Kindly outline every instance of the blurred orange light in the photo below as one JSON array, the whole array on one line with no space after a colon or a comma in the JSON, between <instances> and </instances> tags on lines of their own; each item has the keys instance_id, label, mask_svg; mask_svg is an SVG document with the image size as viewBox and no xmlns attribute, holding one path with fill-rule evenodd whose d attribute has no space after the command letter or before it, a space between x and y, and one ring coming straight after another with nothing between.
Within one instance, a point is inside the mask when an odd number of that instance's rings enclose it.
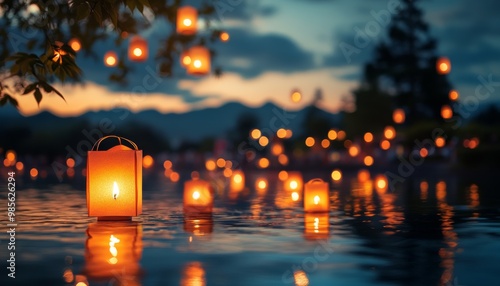
<instances>
[{"instance_id":1,"label":"blurred orange light","mask_svg":"<svg viewBox=\"0 0 500 286\"><path fill-rule=\"evenodd\" d=\"M288 172L283 170L279 172L278 176L279 180L284 181L288 178Z\"/></svg>"},{"instance_id":2,"label":"blurred orange light","mask_svg":"<svg viewBox=\"0 0 500 286\"><path fill-rule=\"evenodd\" d=\"M167 169L171 169L173 165L173 163L169 160L165 160L163 164L164 168Z\"/></svg>"},{"instance_id":3,"label":"blurred orange light","mask_svg":"<svg viewBox=\"0 0 500 286\"><path fill-rule=\"evenodd\" d=\"M216 168L216 164L214 160L210 159L206 161L205 166L208 171L214 171Z\"/></svg>"},{"instance_id":4,"label":"blurred orange light","mask_svg":"<svg viewBox=\"0 0 500 286\"><path fill-rule=\"evenodd\" d=\"M282 139L286 137L287 133L285 129L283 128L279 128L281 129L278 129L276 133L278 138L281 138Z\"/></svg>"},{"instance_id":5,"label":"blurred orange light","mask_svg":"<svg viewBox=\"0 0 500 286\"><path fill-rule=\"evenodd\" d=\"M269 139L265 136L263 136L259 138L259 144L263 147L267 146L269 143Z\"/></svg>"},{"instance_id":6,"label":"blurred orange light","mask_svg":"<svg viewBox=\"0 0 500 286\"><path fill-rule=\"evenodd\" d=\"M300 102L301 98L302 98L302 96L300 92L301 91L295 90L293 92L292 90L291 98L292 102L296 103Z\"/></svg>"},{"instance_id":7,"label":"blurred orange light","mask_svg":"<svg viewBox=\"0 0 500 286\"><path fill-rule=\"evenodd\" d=\"M321 142L321 146L325 149L327 149L330 145L330 141L327 139L323 139Z\"/></svg>"},{"instance_id":8,"label":"blurred orange light","mask_svg":"<svg viewBox=\"0 0 500 286\"><path fill-rule=\"evenodd\" d=\"M373 134L369 132L368 132L364 134L364 138L365 142L369 143L373 141Z\"/></svg>"},{"instance_id":9,"label":"blurred orange light","mask_svg":"<svg viewBox=\"0 0 500 286\"><path fill-rule=\"evenodd\" d=\"M104 60L105 66L110 67L115 67L118 63L118 57L116 53L112 51L108 51L104 56Z\"/></svg>"},{"instance_id":10,"label":"blurred orange light","mask_svg":"<svg viewBox=\"0 0 500 286\"><path fill-rule=\"evenodd\" d=\"M72 168L75 167L75 160L73 158L69 158L66 160L66 164L68 168Z\"/></svg>"},{"instance_id":11,"label":"blurred orange light","mask_svg":"<svg viewBox=\"0 0 500 286\"><path fill-rule=\"evenodd\" d=\"M341 130L337 132L337 139L341 141L345 139L346 135L346 132L342 130Z\"/></svg>"},{"instance_id":12,"label":"blurred orange light","mask_svg":"<svg viewBox=\"0 0 500 286\"><path fill-rule=\"evenodd\" d=\"M370 178L370 172L367 170L363 169L358 172L358 181L363 182L365 182L369 180Z\"/></svg>"},{"instance_id":13,"label":"blurred orange light","mask_svg":"<svg viewBox=\"0 0 500 286\"><path fill-rule=\"evenodd\" d=\"M251 138L256 140L260 138L261 136L262 135L260 130L258 129L253 129L250 134Z\"/></svg>"},{"instance_id":14,"label":"blurred orange light","mask_svg":"<svg viewBox=\"0 0 500 286\"><path fill-rule=\"evenodd\" d=\"M441 109L441 115L443 119L449 119L453 116L453 112L452 108L448 105L443 105Z\"/></svg>"},{"instance_id":15,"label":"blurred orange light","mask_svg":"<svg viewBox=\"0 0 500 286\"><path fill-rule=\"evenodd\" d=\"M281 165L287 165L289 161L288 156L284 154L280 154L278 157L278 160Z\"/></svg>"},{"instance_id":16,"label":"blurred orange light","mask_svg":"<svg viewBox=\"0 0 500 286\"><path fill-rule=\"evenodd\" d=\"M265 168L269 167L270 162L269 161L267 158L261 158L260 160L259 158L258 165L261 168Z\"/></svg>"},{"instance_id":17,"label":"blurred orange light","mask_svg":"<svg viewBox=\"0 0 500 286\"><path fill-rule=\"evenodd\" d=\"M328 138L333 141L333 140L337 139L337 133L336 131L332 129L333 130L329 130L328 134Z\"/></svg>"},{"instance_id":18,"label":"blurred orange light","mask_svg":"<svg viewBox=\"0 0 500 286\"><path fill-rule=\"evenodd\" d=\"M226 164L226 163L225 159L221 158L218 158L216 162L217 167L222 168L224 168Z\"/></svg>"},{"instance_id":19,"label":"blurred orange light","mask_svg":"<svg viewBox=\"0 0 500 286\"><path fill-rule=\"evenodd\" d=\"M176 29L177 33L184 35L194 35L197 31L197 27L198 11L194 7L188 6L182 6L177 9L177 22Z\"/></svg>"},{"instance_id":20,"label":"blurred orange light","mask_svg":"<svg viewBox=\"0 0 500 286\"><path fill-rule=\"evenodd\" d=\"M277 143L273 144L271 151L273 155L277 156L282 153L283 153L283 146L281 144Z\"/></svg>"},{"instance_id":21,"label":"blurred orange light","mask_svg":"<svg viewBox=\"0 0 500 286\"><path fill-rule=\"evenodd\" d=\"M360 151L358 147L354 145L351 145L353 146L349 147L348 151L350 156L354 157L358 155Z\"/></svg>"},{"instance_id":22,"label":"blurred orange light","mask_svg":"<svg viewBox=\"0 0 500 286\"><path fill-rule=\"evenodd\" d=\"M455 101L459 99L459 93L455 90L451 90L449 93L449 99L453 101Z\"/></svg>"},{"instance_id":23,"label":"blurred orange light","mask_svg":"<svg viewBox=\"0 0 500 286\"><path fill-rule=\"evenodd\" d=\"M346 141L345 139L343 146L344 144L344 147L348 149L349 148L353 145L352 141L348 139Z\"/></svg>"},{"instance_id":24,"label":"blurred orange light","mask_svg":"<svg viewBox=\"0 0 500 286\"><path fill-rule=\"evenodd\" d=\"M33 177L37 177L38 175L38 170L36 168L32 168L31 170L30 168L30 176Z\"/></svg>"},{"instance_id":25,"label":"blurred orange light","mask_svg":"<svg viewBox=\"0 0 500 286\"><path fill-rule=\"evenodd\" d=\"M394 139L396 135L396 131L395 131L394 127L390 126L387 126L384 130L384 134L385 138L389 140Z\"/></svg>"},{"instance_id":26,"label":"blurred orange light","mask_svg":"<svg viewBox=\"0 0 500 286\"><path fill-rule=\"evenodd\" d=\"M231 160L226 160L225 164L225 168L232 168L233 164Z\"/></svg>"},{"instance_id":27,"label":"blurred orange light","mask_svg":"<svg viewBox=\"0 0 500 286\"><path fill-rule=\"evenodd\" d=\"M259 190L266 190L268 186L268 181L266 179L262 178L256 181L256 189Z\"/></svg>"},{"instance_id":28,"label":"blurred orange light","mask_svg":"<svg viewBox=\"0 0 500 286\"><path fill-rule=\"evenodd\" d=\"M299 196L298 192L292 192L291 197L293 201L297 201L299 200Z\"/></svg>"},{"instance_id":29,"label":"blurred orange light","mask_svg":"<svg viewBox=\"0 0 500 286\"><path fill-rule=\"evenodd\" d=\"M225 168L227 169L224 169L223 173L224 177L228 178L232 176L232 170L229 168Z\"/></svg>"},{"instance_id":30,"label":"blurred orange light","mask_svg":"<svg viewBox=\"0 0 500 286\"><path fill-rule=\"evenodd\" d=\"M230 34L226 32L222 32L220 35L220 37L221 41L226 42L228 41L230 37L229 35Z\"/></svg>"},{"instance_id":31,"label":"blurred orange light","mask_svg":"<svg viewBox=\"0 0 500 286\"><path fill-rule=\"evenodd\" d=\"M440 148L444 146L446 142L444 138L442 137L438 137L435 139L435 143L436 147Z\"/></svg>"},{"instance_id":32,"label":"blurred orange light","mask_svg":"<svg viewBox=\"0 0 500 286\"><path fill-rule=\"evenodd\" d=\"M451 63L449 59L445 57L442 57L438 59L436 64L437 72L440 74L447 74L450 72L451 68Z\"/></svg>"},{"instance_id":33,"label":"blurred orange light","mask_svg":"<svg viewBox=\"0 0 500 286\"><path fill-rule=\"evenodd\" d=\"M331 176L334 181L338 181L341 180L342 176L342 174L340 170L334 170L333 172L332 170Z\"/></svg>"},{"instance_id":34,"label":"blurred orange light","mask_svg":"<svg viewBox=\"0 0 500 286\"><path fill-rule=\"evenodd\" d=\"M74 39L71 39L68 43L71 48L76 52L77 52L81 49L81 45L80 41L76 38L72 38Z\"/></svg>"},{"instance_id":35,"label":"blurred orange light","mask_svg":"<svg viewBox=\"0 0 500 286\"><path fill-rule=\"evenodd\" d=\"M365 156L364 159L364 163L366 166L370 166L373 165L374 161L373 157L371 156Z\"/></svg>"},{"instance_id":36,"label":"blurred orange light","mask_svg":"<svg viewBox=\"0 0 500 286\"><path fill-rule=\"evenodd\" d=\"M9 161L14 162L16 159L16 155L15 151L11 150L8 150L6 153L6 159Z\"/></svg>"},{"instance_id":37,"label":"blurred orange light","mask_svg":"<svg viewBox=\"0 0 500 286\"><path fill-rule=\"evenodd\" d=\"M420 156L423 158L427 157L428 155L428 150L425 148L421 148L419 152Z\"/></svg>"},{"instance_id":38,"label":"blurred orange light","mask_svg":"<svg viewBox=\"0 0 500 286\"><path fill-rule=\"evenodd\" d=\"M403 109L395 109L393 113L393 120L396 124L400 124L404 123L405 119L405 113Z\"/></svg>"},{"instance_id":39,"label":"blurred orange light","mask_svg":"<svg viewBox=\"0 0 500 286\"><path fill-rule=\"evenodd\" d=\"M312 137L307 137L305 141L305 145L308 147L313 147L315 143L315 139Z\"/></svg>"},{"instance_id":40,"label":"blurred orange light","mask_svg":"<svg viewBox=\"0 0 500 286\"><path fill-rule=\"evenodd\" d=\"M154 163L154 161L153 157L149 155L145 155L143 158L143 167L147 169L152 167Z\"/></svg>"},{"instance_id":41,"label":"blurred orange light","mask_svg":"<svg viewBox=\"0 0 500 286\"><path fill-rule=\"evenodd\" d=\"M22 171L24 168L24 164L21 162L17 162L15 165L15 166L18 171Z\"/></svg>"},{"instance_id":42,"label":"blurred orange light","mask_svg":"<svg viewBox=\"0 0 500 286\"><path fill-rule=\"evenodd\" d=\"M475 149L479 144L479 139L477 137L473 137L475 138L470 139L468 146L471 149Z\"/></svg>"},{"instance_id":43,"label":"blurred orange light","mask_svg":"<svg viewBox=\"0 0 500 286\"><path fill-rule=\"evenodd\" d=\"M389 149L391 145L390 141L386 140L382 140L384 141L381 141L380 145L381 149L386 150L388 150Z\"/></svg>"},{"instance_id":44,"label":"blurred orange light","mask_svg":"<svg viewBox=\"0 0 500 286\"><path fill-rule=\"evenodd\" d=\"M179 173L175 172L172 172L170 175L170 180L173 182L178 182L180 178L180 177Z\"/></svg>"},{"instance_id":45,"label":"blurred orange light","mask_svg":"<svg viewBox=\"0 0 500 286\"><path fill-rule=\"evenodd\" d=\"M286 138L288 139L292 137L293 135L293 134L292 130L288 129L286 131Z\"/></svg>"}]
</instances>

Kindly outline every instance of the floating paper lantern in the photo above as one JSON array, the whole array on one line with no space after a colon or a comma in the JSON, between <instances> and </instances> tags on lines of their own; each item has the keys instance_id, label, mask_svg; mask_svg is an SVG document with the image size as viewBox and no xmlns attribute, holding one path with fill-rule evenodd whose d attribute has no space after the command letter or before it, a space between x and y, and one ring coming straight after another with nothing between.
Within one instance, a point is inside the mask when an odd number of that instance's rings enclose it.
<instances>
[{"instance_id":1,"label":"floating paper lantern","mask_svg":"<svg viewBox=\"0 0 500 286\"><path fill-rule=\"evenodd\" d=\"M118 220L129 219L133 216L139 216L142 212L142 150L139 150L136 144L128 139L112 135L101 138L97 141L91 151L88 152L87 171L87 198L88 216L97 216L99 220ZM118 139L119 144L106 151L98 150L102 141L109 138L114 138ZM121 144L122 140L127 141L133 148L133 149Z\"/></svg>"},{"instance_id":2,"label":"floating paper lantern","mask_svg":"<svg viewBox=\"0 0 500 286\"><path fill-rule=\"evenodd\" d=\"M329 183L325 182L320 179L314 179L306 183L304 187L304 212L328 212L329 210L330 199L329 198Z\"/></svg>"},{"instance_id":3,"label":"floating paper lantern","mask_svg":"<svg viewBox=\"0 0 500 286\"><path fill-rule=\"evenodd\" d=\"M438 73L443 75L449 73L451 69L451 63L449 59L445 57L442 57L438 59L436 63L436 68Z\"/></svg>"},{"instance_id":4,"label":"floating paper lantern","mask_svg":"<svg viewBox=\"0 0 500 286\"><path fill-rule=\"evenodd\" d=\"M307 240L329 239L329 213L304 213L304 238Z\"/></svg>"},{"instance_id":5,"label":"floating paper lantern","mask_svg":"<svg viewBox=\"0 0 500 286\"><path fill-rule=\"evenodd\" d=\"M85 253L84 274L92 280L107 282L116 277L117 273L126 273L129 285L139 285L143 271L139 262L141 260L143 247L142 240L142 225L132 222L99 222L89 224L87 231L88 238L85 244Z\"/></svg>"},{"instance_id":6,"label":"floating paper lantern","mask_svg":"<svg viewBox=\"0 0 500 286\"><path fill-rule=\"evenodd\" d=\"M242 170L234 170L232 173L232 175L230 181L230 190L233 191L241 191L244 189L245 185L245 176Z\"/></svg>"},{"instance_id":7,"label":"floating paper lantern","mask_svg":"<svg viewBox=\"0 0 500 286\"><path fill-rule=\"evenodd\" d=\"M197 31L197 22L198 14L197 10L193 7L189 6L182 6L177 11L177 23L176 27L177 33L184 35L194 35Z\"/></svg>"},{"instance_id":8,"label":"floating paper lantern","mask_svg":"<svg viewBox=\"0 0 500 286\"><path fill-rule=\"evenodd\" d=\"M303 187L303 180L302 175L300 172L294 171L290 171L292 172L288 172L288 176L286 180L284 182L284 189L288 191L295 192L301 192Z\"/></svg>"},{"instance_id":9,"label":"floating paper lantern","mask_svg":"<svg viewBox=\"0 0 500 286\"><path fill-rule=\"evenodd\" d=\"M211 190L210 183L206 181L202 180L191 180L185 182L184 187L184 213L211 213L213 206L213 194Z\"/></svg>"},{"instance_id":10,"label":"floating paper lantern","mask_svg":"<svg viewBox=\"0 0 500 286\"><path fill-rule=\"evenodd\" d=\"M210 51L206 47L202 46L195 46L189 49L189 55L191 59L191 63L187 66L187 70L188 74L195 75L205 75L209 73L211 68L211 62Z\"/></svg>"},{"instance_id":11,"label":"floating paper lantern","mask_svg":"<svg viewBox=\"0 0 500 286\"><path fill-rule=\"evenodd\" d=\"M118 62L118 58L117 54L113 51L108 51L104 56L104 62L105 66L109 67L113 67L117 66Z\"/></svg>"},{"instance_id":12,"label":"floating paper lantern","mask_svg":"<svg viewBox=\"0 0 500 286\"><path fill-rule=\"evenodd\" d=\"M135 35L137 36L132 37L129 44L128 51L128 56L129 60L137 62L142 62L147 60L148 56L148 45L147 41L143 38L139 36Z\"/></svg>"}]
</instances>

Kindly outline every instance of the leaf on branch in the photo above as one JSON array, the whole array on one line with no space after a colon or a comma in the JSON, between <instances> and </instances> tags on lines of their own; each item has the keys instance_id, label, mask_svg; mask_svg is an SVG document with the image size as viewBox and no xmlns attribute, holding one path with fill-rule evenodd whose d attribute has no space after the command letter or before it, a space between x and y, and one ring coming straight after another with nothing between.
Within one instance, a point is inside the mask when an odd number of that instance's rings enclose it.
<instances>
[{"instance_id":1,"label":"leaf on branch","mask_svg":"<svg viewBox=\"0 0 500 286\"><path fill-rule=\"evenodd\" d=\"M22 95L26 95L34 91L38 84L38 82L34 82L36 83L29 84L28 87L27 85Z\"/></svg>"},{"instance_id":2,"label":"leaf on branch","mask_svg":"<svg viewBox=\"0 0 500 286\"><path fill-rule=\"evenodd\" d=\"M34 93L35 100L37 101L38 107L42 99L42 94L39 88L36 88L35 92Z\"/></svg>"}]
</instances>

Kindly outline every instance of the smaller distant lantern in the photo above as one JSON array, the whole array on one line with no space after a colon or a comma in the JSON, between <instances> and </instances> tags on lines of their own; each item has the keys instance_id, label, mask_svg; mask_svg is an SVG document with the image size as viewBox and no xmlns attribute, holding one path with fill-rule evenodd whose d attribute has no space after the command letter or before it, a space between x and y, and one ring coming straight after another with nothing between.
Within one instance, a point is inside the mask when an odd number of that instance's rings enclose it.
<instances>
[{"instance_id":1,"label":"smaller distant lantern","mask_svg":"<svg viewBox=\"0 0 500 286\"><path fill-rule=\"evenodd\" d=\"M195 180L186 181L184 185L184 212L189 213L211 213L213 208L213 194L211 190L210 183L204 180L197 179Z\"/></svg>"},{"instance_id":2,"label":"smaller distant lantern","mask_svg":"<svg viewBox=\"0 0 500 286\"><path fill-rule=\"evenodd\" d=\"M187 70L188 74L193 75L205 75L209 73L211 68L211 62L210 51L206 47L202 46L195 46L189 49L189 55L191 59L191 63L187 66Z\"/></svg>"},{"instance_id":3,"label":"smaller distant lantern","mask_svg":"<svg viewBox=\"0 0 500 286\"><path fill-rule=\"evenodd\" d=\"M452 108L448 105L443 105L441 109L441 115L443 119L448 119L452 118L453 114L453 112Z\"/></svg>"},{"instance_id":4,"label":"smaller distant lantern","mask_svg":"<svg viewBox=\"0 0 500 286\"><path fill-rule=\"evenodd\" d=\"M220 39L222 42L226 42L229 41L230 38L229 33L225 32L222 32L220 35Z\"/></svg>"},{"instance_id":5,"label":"smaller distant lantern","mask_svg":"<svg viewBox=\"0 0 500 286\"><path fill-rule=\"evenodd\" d=\"M194 35L197 31L197 22L198 14L197 10L193 7L189 6L182 6L177 11L177 24L176 29L178 34L187 35Z\"/></svg>"},{"instance_id":6,"label":"smaller distant lantern","mask_svg":"<svg viewBox=\"0 0 500 286\"><path fill-rule=\"evenodd\" d=\"M108 51L104 56L104 62L105 66L109 67L113 67L117 66L118 62L118 58L117 54L113 51Z\"/></svg>"},{"instance_id":7,"label":"smaller distant lantern","mask_svg":"<svg viewBox=\"0 0 500 286\"><path fill-rule=\"evenodd\" d=\"M449 59L445 57L441 57L437 60L436 64L436 68L438 73L444 75L444 74L448 74L451 70L451 63Z\"/></svg>"},{"instance_id":8,"label":"smaller distant lantern","mask_svg":"<svg viewBox=\"0 0 500 286\"><path fill-rule=\"evenodd\" d=\"M128 51L128 56L131 61L140 62L146 61L148 57L148 45L147 41L143 38L139 36L135 35L137 36L132 37L129 44Z\"/></svg>"},{"instance_id":9,"label":"smaller distant lantern","mask_svg":"<svg viewBox=\"0 0 500 286\"><path fill-rule=\"evenodd\" d=\"M297 171L290 171L287 178L284 182L284 189L291 192L301 192L303 187L303 178L301 173Z\"/></svg>"},{"instance_id":10,"label":"smaller distant lantern","mask_svg":"<svg viewBox=\"0 0 500 286\"><path fill-rule=\"evenodd\" d=\"M304 212L328 212L329 210L330 199L329 198L329 187L328 183L320 179L314 179L305 184L304 191Z\"/></svg>"},{"instance_id":11,"label":"smaller distant lantern","mask_svg":"<svg viewBox=\"0 0 500 286\"><path fill-rule=\"evenodd\" d=\"M245 185L245 176L242 170L234 170L232 173L230 181L230 186L229 186L231 191L241 191L244 189Z\"/></svg>"}]
</instances>

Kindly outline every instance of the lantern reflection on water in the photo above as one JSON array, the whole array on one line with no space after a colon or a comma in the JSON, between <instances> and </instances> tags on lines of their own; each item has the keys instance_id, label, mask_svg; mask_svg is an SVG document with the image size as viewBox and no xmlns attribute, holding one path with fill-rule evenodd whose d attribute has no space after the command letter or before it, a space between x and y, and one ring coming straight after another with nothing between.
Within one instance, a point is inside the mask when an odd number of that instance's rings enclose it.
<instances>
[{"instance_id":1,"label":"lantern reflection on water","mask_svg":"<svg viewBox=\"0 0 500 286\"><path fill-rule=\"evenodd\" d=\"M183 286L205 286L206 284L205 271L203 268L202 264L199 262L190 262L184 267L181 281L180 285Z\"/></svg>"},{"instance_id":2,"label":"lantern reflection on water","mask_svg":"<svg viewBox=\"0 0 500 286\"><path fill-rule=\"evenodd\" d=\"M307 240L328 239L329 235L329 213L304 213L304 238Z\"/></svg>"},{"instance_id":3,"label":"lantern reflection on water","mask_svg":"<svg viewBox=\"0 0 500 286\"><path fill-rule=\"evenodd\" d=\"M186 215L185 213L184 220L184 230L185 232L194 234L196 236L204 236L213 232L213 219L211 215Z\"/></svg>"},{"instance_id":4,"label":"lantern reflection on water","mask_svg":"<svg viewBox=\"0 0 500 286\"><path fill-rule=\"evenodd\" d=\"M85 260L84 273L90 280L103 281L108 281L112 279L117 279L124 285L141 285L140 279L142 275L143 271L139 263L142 255L143 244L142 243L142 225L132 222L99 222L89 224L87 231L88 237L85 246Z\"/></svg>"}]
</instances>

